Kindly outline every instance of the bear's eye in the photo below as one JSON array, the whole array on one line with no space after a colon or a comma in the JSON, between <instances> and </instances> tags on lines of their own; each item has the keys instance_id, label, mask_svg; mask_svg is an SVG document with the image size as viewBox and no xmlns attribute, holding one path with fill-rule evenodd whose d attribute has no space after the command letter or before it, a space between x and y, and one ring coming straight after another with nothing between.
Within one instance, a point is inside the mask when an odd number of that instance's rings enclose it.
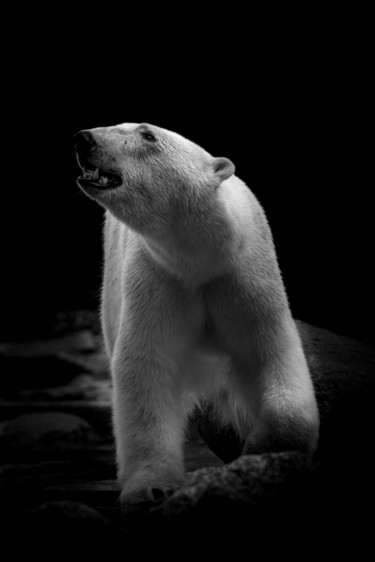
<instances>
[{"instance_id":1,"label":"bear's eye","mask_svg":"<svg viewBox=\"0 0 375 562\"><path fill-rule=\"evenodd\" d=\"M156 138L152 133L148 132L142 132L142 137L146 140L150 142L156 142Z\"/></svg>"}]
</instances>

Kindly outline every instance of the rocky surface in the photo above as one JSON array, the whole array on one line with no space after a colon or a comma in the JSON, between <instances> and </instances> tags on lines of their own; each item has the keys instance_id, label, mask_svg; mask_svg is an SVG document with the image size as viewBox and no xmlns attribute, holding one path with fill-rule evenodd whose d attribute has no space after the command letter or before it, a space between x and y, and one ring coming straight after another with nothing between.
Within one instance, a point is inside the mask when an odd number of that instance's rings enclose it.
<instances>
[{"instance_id":1,"label":"rocky surface","mask_svg":"<svg viewBox=\"0 0 375 562\"><path fill-rule=\"evenodd\" d=\"M33 528L35 534L42 528L44 533L53 532L51 533L60 532L63 538L65 533L85 534L89 535L92 533L105 531L111 527L110 521L96 510L82 503L70 501L51 501L40 505L28 512L27 517L28 525Z\"/></svg>"},{"instance_id":2,"label":"rocky surface","mask_svg":"<svg viewBox=\"0 0 375 562\"><path fill-rule=\"evenodd\" d=\"M212 552L230 546L232 555L238 545L248 544L265 552L274 549L278 552L302 554L295 546L297 540L304 541L309 550L328 543L337 551L350 543L358 549L370 538L372 524L367 512L374 502L374 432L373 407L375 396L375 349L304 323L298 324L316 389L321 417L321 434L316 457L310 463L300 454L293 452L238 457L238 441L229 427L225 432L215 424L208 404L191 426L190 436L186 443L186 463L188 474L186 485L162 503L140 506L125 515L121 513L115 476L114 453L110 419L111 384L101 346L96 314L81 312L60 317L50 339L31 342L3 342L0 346L0 524L5 536L47 537L45 533L60 540L94 544L99 537L110 537L111 543L133 545L140 551L150 549L154 552L158 544L170 545L171 537L194 550L198 540ZM209 450L198 433L197 427L215 454Z\"/></svg>"},{"instance_id":3,"label":"rocky surface","mask_svg":"<svg viewBox=\"0 0 375 562\"><path fill-rule=\"evenodd\" d=\"M87 422L77 416L60 412L50 412L48 413L32 413L23 415L0 423L0 448L4 456L8 455L12 456L16 454L21 455L27 455L34 452L47 452L48 455L51 451L59 450L66 452L77 449L82 450L86 444L90 444L99 438Z\"/></svg>"}]
</instances>

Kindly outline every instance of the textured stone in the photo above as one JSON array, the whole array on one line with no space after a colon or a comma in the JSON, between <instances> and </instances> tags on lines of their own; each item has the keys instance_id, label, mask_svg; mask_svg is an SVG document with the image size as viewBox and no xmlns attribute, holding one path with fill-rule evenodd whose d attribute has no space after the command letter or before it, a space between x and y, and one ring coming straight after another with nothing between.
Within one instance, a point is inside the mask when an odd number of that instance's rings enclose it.
<instances>
[{"instance_id":1,"label":"textured stone","mask_svg":"<svg viewBox=\"0 0 375 562\"><path fill-rule=\"evenodd\" d=\"M7 357L18 358L34 358L58 355L62 351L93 351L96 347L96 342L92 333L88 330L81 331L43 340L35 340L24 342L8 342L0 343L0 354Z\"/></svg>"},{"instance_id":2,"label":"textured stone","mask_svg":"<svg viewBox=\"0 0 375 562\"><path fill-rule=\"evenodd\" d=\"M0 424L0 446L2 453L8 453L20 454L33 452L80 449L85 444L92 442L96 440L96 434L88 423L83 419L73 415L59 412L49 412L51 413L26 414L13 419L7 420Z\"/></svg>"},{"instance_id":3,"label":"textured stone","mask_svg":"<svg viewBox=\"0 0 375 562\"><path fill-rule=\"evenodd\" d=\"M96 529L100 531L105 527L110 526L110 521L96 510L88 505L72 501L51 501L40 505L34 509L29 511L28 516L28 520L30 524L45 530L49 527L53 528L72 527L76 532L85 529L92 531Z\"/></svg>"},{"instance_id":4,"label":"textured stone","mask_svg":"<svg viewBox=\"0 0 375 562\"><path fill-rule=\"evenodd\" d=\"M300 479L302 474L304 479L306 474L310 474L312 467L307 461L304 455L296 452L284 452L259 455L249 455L241 457L235 461L222 467L210 467L197 470L189 474L185 485L166 500L160 508L164 513L179 512L193 507L209 498L226 498L231 501L241 503L249 503L257 505L269 498L275 498L280 496L280 489L284 495L286 489L291 486L295 478Z\"/></svg>"},{"instance_id":5,"label":"textured stone","mask_svg":"<svg viewBox=\"0 0 375 562\"><path fill-rule=\"evenodd\" d=\"M83 503L71 501L51 501L42 504L29 511L25 516L23 533L27 538L33 552L38 553L49 554L49 559L55 559L59 554L64 553L77 554L77 549L84 554L95 554L98 547L105 547L107 552L115 545L119 535L118 529L104 516L97 510Z\"/></svg>"},{"instance_id":6,"label":"textured stone","mask_svg":"<svg viewBox=\"0 0 375 562\"><path fill-rule=\"evenodd\" d=\"M107 403L110 407L112 394L112 380L108 377L98 377L88 373L84 373L72 379L67 385L59 386L46 387L39 389L29 389L18 392L18 399L25 400L64 401L78 400L95 401L102 403Z\"/></svg>"},{"instance_id":7,"label":"textured stone","mask_svg":"<svg viewBox=\"0 0 375 562\"><path fill-rule=\"evenodd\" d=\"M101 337L91 330L83 329L83 330L67 333L43 340L36 340L21 342L0 342L0 369L3 374L0 383L0 394L5 397L16 396L23 392L66 385L79 374L90 373L98 377L109 377L108 363Z\"/></svg>"}]
</instances>

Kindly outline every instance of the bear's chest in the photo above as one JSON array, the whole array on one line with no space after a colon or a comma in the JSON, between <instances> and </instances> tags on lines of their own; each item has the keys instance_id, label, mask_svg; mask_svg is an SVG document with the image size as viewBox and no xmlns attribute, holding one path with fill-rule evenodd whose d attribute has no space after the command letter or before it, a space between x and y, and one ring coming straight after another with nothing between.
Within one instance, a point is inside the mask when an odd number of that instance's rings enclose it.
<instances>
[{"instance_id":1,"label":"bear's chest","mask_svg":"<svg viewBox=\"0 0 375 562\"><path fill-rule=\"evenodd\" d=\"M196 394L212 393L214 389L224 384L224 380L230 369L231 365L230 356L217 343L212 325L207 316L195 335L189 342L183 355L180 359L179 370L183 386L186 392Z\"/></svg>"}]
</instances>

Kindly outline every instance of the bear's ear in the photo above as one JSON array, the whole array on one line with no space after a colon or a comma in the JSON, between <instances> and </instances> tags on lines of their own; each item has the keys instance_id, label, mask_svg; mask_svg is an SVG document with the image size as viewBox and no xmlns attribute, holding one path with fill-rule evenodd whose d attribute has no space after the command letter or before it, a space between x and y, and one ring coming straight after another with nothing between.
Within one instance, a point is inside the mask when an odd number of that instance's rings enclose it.
<instances>
[{"instance_id":1,"label":"bear's ear","mask_svg":"<svg viewBox=\"0 0 375 562\"><path fill-rule=\"evenodd\" d=\"M231 160L227 158L223 157L217 157L219 158L214 158L212 163L214 174L219 178L221 182L227 179L233 175L235 171L235 167Z\"/></svg>"}]
</instances>

